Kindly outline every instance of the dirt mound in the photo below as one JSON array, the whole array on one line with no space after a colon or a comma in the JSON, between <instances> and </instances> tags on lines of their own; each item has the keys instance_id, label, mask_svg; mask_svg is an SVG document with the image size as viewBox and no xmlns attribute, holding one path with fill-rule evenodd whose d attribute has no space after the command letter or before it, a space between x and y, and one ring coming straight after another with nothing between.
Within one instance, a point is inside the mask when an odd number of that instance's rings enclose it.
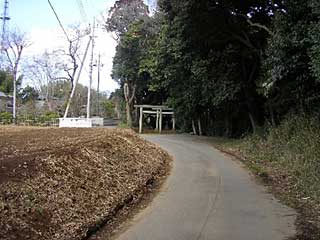
<instances>
[{"instance_id":1,"label":"dirt mound","mask_svg":"<svg viewBox=\"0 0 320 240\"><path fill-rule=\"evenodd\" d=\"M50 129L28 128L0 128L0 233L1 239L83 239L95 228L116 214L117 210L128 202L136 201L137 194L149 184L163 176L168 168L169 158L168 154L154 145L143 140L131 131L125 130L85 129Z\"/></svg>"}]
</instances>

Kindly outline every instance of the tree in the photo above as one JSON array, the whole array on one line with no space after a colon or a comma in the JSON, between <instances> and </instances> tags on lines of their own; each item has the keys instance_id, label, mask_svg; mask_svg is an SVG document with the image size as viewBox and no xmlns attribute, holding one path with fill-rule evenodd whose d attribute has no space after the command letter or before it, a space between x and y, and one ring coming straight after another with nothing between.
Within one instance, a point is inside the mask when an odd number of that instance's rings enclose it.
<instances>
[{"instance_id":1,"label":"tree","mask_svg":"<svg viewBox=\"0 0 320 240\"><path fill-rule=\"evenodd\" d=\"M114 33L117 41L121 41L120 40L121 35L125 34L129 29L130 25L137 21L146 19L148 16L148 7L144 4L142 0L117 0L114 5L114 6L110 8L108 12L108 16L105 22L104 28L109 32Z\"/></svg>"},{"instance_id":2,"label":"tree","mask_svg":"<svg viewBox=\"0 0 320 240\"><path fill-rule=\"evenodd\" d=\"M127 125L132 126L132 118L133 104L136 99L137 87L137 83L142 77L139 71L139 68L145 46L147 33L145 26L149 19L147 6L140 0L122 0L116 2L114 6L109 11L109 16L106 22L105 28L109 31L114 32L116 35L119 43L117 47L113 63L113 70L112 75L114 80L118 82L123 90L126 104Z\"/></svg>"},{"instance_id":3,"label":"tree","mask_svg":"<svg viewBox=\"0 0 320 240\"><path fill-rule=\"evenodd\" d=\"M233 116L229 114L240 110L243 116L247 116L245 120L249 122L253 131L257 131L258 127L263 121L263 113L262 109L264 98L257 90L256 83L260 73L261 56L267 43L267 38L271 33L269 26L272 17L271 12L281 4L276 5L270 1L225 1L197 1L193 0L183 1L171 1L163 0L158 2L165 17L163 26L155 52L153 76L153 80L157 80L156 86L165 86L170 93L170 101L186 122L197 121L201 126L212 124L211 118L218 119L215 113L219 112L219 116L225 123L227 133Z\"/></svg>"},{"instance_id":4,"label":"tree","mask_svg":"<svg viewBox=\"0 0 320 240\"><path fill-rule=\"evenodd\" d=\"M62 80L67 81L71 81L69 77L65 73L63 69L60 65L61 65L62 59L60 55L58 55L56 51L50 53L46 51L41 55L34 56L30 62L28 63L27 72L28 77L34 84L41 97L43 97L48 105L49 111L53 111L51 102L52 98L55 93L54 91L55 83Z\"/></svg>"},{"instance_id":5,"label":"tree","mask_svg":"<svg viewBox=\"0 0 320 240\"><path fill-rule=\"evenodd\" d=\"M12 94L13 90L13 77L11 73L7 71L1 70L0 73L0 91L5 93L6 94Z\"/></svg>"},{"instance_id":6,"label":"tree","mask_svg":"<svg viewBox=\"0 0 320 240\"><path fill-rule=\"evenodd\" d=\"M261 82L261 86L268 99L267 103L270 110L270 114L273 122L275 122L290 111L313 111L317 108L320 98L319 94L320 86L316 79L318 76L318 62L319 57L318 53L319 45L317 41L318 35L317 31L313 31L319 26L314 25L319 19L319 15L315 14L312 6L312 1L308 1L304 4L297 0L286 1L285 11L280 11L276 13L272 24L274 34L270 37L265 59L264 66L266 73L264 78Z\"/></svg>"},{"instance_id":7,"label":"tree","mask_svg":"<svg viewBox=\"0 0 320 240\"><path fill-rule=\"evenodd\" d=\"M35 88L32 87L28 85L29 86L24 87L19 93L19 97L21 98L23 104L24 103L29 102L29 101L33 101L38 100L36 99L40 96L39 95Z\"/></svg>"},{"instance_id":8,"label":"tree","mask_svg":"<svg viewBox=\"0 0 320 240\"><path fill-rule=\"evenodd\" d=\"M128 32L124 34L121 40L116 49L116 54L113 63L112 78L119 83L119 85L123 88L124 96L126 104L126 108L127 124L132 127L132 118L133 104L136 96L138 79L141 77L139 73L140 62L143 52L143 46L140 45L144 43L143 22L139 22L132 25Z\"/></svg>"},{"instance_id":9,"label":"tree","mask_svg":"<svg viewBox=\"0 0 320 240\"><path fill-rule=\"evenodd\" d=\"M31 45L27 38L25 34L16 31L14 32L10 32L4 44L4 51L7 57L8 62L8 66L13 76L13 119L17 118L16 117L16 105L17 87L18 73L22 54L23 50L27 47Z\"/></svg>"},{"instance_id":10,"label":"tree","mask_svg":"<svg viewBox=\"0 0 320 240\"><path fill-rule=\"evenodd\" d=\"M276 1L247 0L243 1L231 0L210 1L206 0L159 0L160 12L146 20L134 22L122 32L119 31L119 43L114 61L113 76L120 84L123 90L128 112L132 112L132 102L165 103L175 108L180 126L185 130L190 131L192 126L200 133L230 136L240 136L249 131L259 132L267 120L275 125L287 112L292 110L317 111L320 98L320 52L319 41L320 3L316 0L309 0L304 4L297 0Z\"/></svg>"},{"instance_id":11,"label":"tree","mask_svg":"<svg viewBox=\"0 0 320 240\"><path fill-rule=\"evenodd\" d=\"M56 50L55 56L56 55L66 56L65 57L60 64L57 65L66 73L67 77L67 78L70 82L71 86L72 89L75 83L77 73L81 64L82 60L80 57L82 54L84 44L84 40L89 36L91 30L87 28L83 29L82 29L78 26L74 25L76 26L71 26L68 30L68 45L67 49L64 49Z\"/></svg>"},{"instance_id":12,"label":"tree","mask_svg":"<svg viewBox=\"0 0 320 240\"><path fill-rule=\"evenodd\" d=\"M312 18L313 20L310 27L309 32L309 36L312 44L310 52L311 63L311 67L313 75L317 80L319 83L320 81L320 44L319 46L320 38L320 2L315 0L310 0L309 3L309 7L311 8Z\"/></svg>"},{"instance_id":13,"label":"tree","mask_svg":"<svg viewBox=\"0 0 320 240\"><path fill-rule=\"evenodd\" d=\"M83 59L80 58L80 52L83 38L89 35L90 31L88 29L82 30L81 31L78 27L74 27L71 29L71 33L72 37L67 39L68 41L68 50L66 51L62 50L68 58L68 62L65 62L61 64L62 68L67 74L71 85L69 97L67 101L64 117L65 119L68 115L68 112L74 95L75 93L77 82L79 80L84 62L85 59L92 39L90 38L86 47ZM80 62L80 67L79 69L78 59Z\"/></svg>"},{"instance_id":14,"label":"tree","mask_svg":"<svg viewBox=\"0 0 320 240\"><path fill-rule=\"evenodd\" d=\"M110 100L104 100L103 103L102 103L105 115L108 118L114 118L115 116L115 104Z\"/></svg>"}]
</instances>

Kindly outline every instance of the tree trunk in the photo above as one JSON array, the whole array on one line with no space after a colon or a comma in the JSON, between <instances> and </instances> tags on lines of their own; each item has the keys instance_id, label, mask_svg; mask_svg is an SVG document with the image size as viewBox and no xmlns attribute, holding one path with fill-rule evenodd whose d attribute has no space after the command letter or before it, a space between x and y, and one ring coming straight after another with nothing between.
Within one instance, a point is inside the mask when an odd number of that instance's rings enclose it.
<instances>
[{"instance_id":1,"label":"tree trunk","mask_svg":"<svg viewBox=\"0 0 320 240\"><path fill-rule=\"evenodd\" d=\"M200 117L198 120L198 124L199 134L201 137L203 135L201 123Z\"/></svg>"},{"instance_id":2,"label":"tree trunk","mask_svg":"<svg viewBox=\"0 0 320 240\"><path fill-rule=\"evenodd\" d=\"M258 108L253 100L251 102L249 97L246 98L248 99L246 103L247 104L248 114L250 121L252 127L253 133L257 133L257 131L259 128L258 119L257 121L258 112L257 110ZM247 96L249 96L248 94Z\"/></svg>"},{"instance_id":3,"label":"tree trunk","mask_svg":"<svg viewBox=\"0 0 320 240\"><path fill-rule=\"evenodd\" d=\"M139 121L139 110L140 109L136 108L134 110L134 119L133 123L136 127L138 125Z\"/></svg>"},{"instance_id":4,"label":"tree trunk","mask_svg":"<svg viewBox=\"0 0 320 240\"><path fill-rule=\"evenodd\" d=\"M226 116L225 119L225 129L226 127L224 135L225 137L229 137L230 135L230 120L228 116Z\"/></svg>"},{"instance_id":5,"label":"tree trunk","mask_svg":"<svg viewBox=\"0 0 320 240\"><path fill-rule=\"evenodd\" d=\"M271 121L271 123L273 127L276 126L275 120L274 111L270 103L268 105Z\"/></svg>"},{"instance_id":6,"label":"tree trunk","mask_svg":"<svg viewBox=\"0 0 320 240\"><path fill-rule=\"evenodd\" d=\"M116 116L117 119L121 119L121 114L120 107L118 103L115 103L115 108L114 109Z\"/></svg>"},{"instance_id":7,"label":"tree trunk","mask_svg":"<svg viewBox=\"0 0 320 240\"><path fill-rule=\"evenodd\" d=\"M243 76L246 81L246 85L244 87L244 92L246 100L247 107L248 109L248 113L250 121L253 131L253 133L257 133L258 125L255 116L256 111L257 107L255 105L255 101L253 91L252 89L254 85L253 80L258 67L257 63L254 63L251 69L249 74L246 68L245 61L242 57L242 66Z\"/></svg>"},{"instance_id":8,"label":"tree trunk","mask_svg":"<svg viewBox=\"0 0 320 240\"><path fill-rule=\"evenodd\" d=\"M16 121L16 89L17 91L16 87L17 75L17 71L15 70L13 78L13 83L14 81L13 86L13 120L15 124Z\"/></svg>"},{"instance_id":9,"label":"tree trunk","mask_svg":"<svg viewBox=\"0 0 320 240\"><path fill-rule=\"evenodd\" d=\"M256 121L252 113L249 111L248 113L250 121L253 131L253 133L257 133L257 128L258 130Z\"/></svg>"},{"instance_id":10,"label":"tree trunk","mask_svg":"<svg viewBox=\"0 0 320 240\"><path fill-rule=\"evenodd\" d=\"M131 109L130 105L128 101L126 101L126 121L128 126L131 127L132 125L132 120Z\"/></svg>"},{"instance_id":11,"label":"tree trunk","mask_svg":"<svg viewBox=\"0 0 320 240\"><path fill-rule=\"evenodd\" d=\"M126 105L126 113L127 125L130 127L132 127L132 104L135 97L135 93L136 87L135 85L131 87L128 82L124 84L124 93ZM132 88L131 90L129 89Z\"/></svg>"},{"instance_id":12,"label":"tree trunk","mask_svg":"<svg viewBox=\"0 0 320 240\"><path fill-rule=\"evenodd\" d=\"M193 134L196 135L197 135L197 133L194 120L192 120L192 124Z\"/></svg>"}]
</instances>

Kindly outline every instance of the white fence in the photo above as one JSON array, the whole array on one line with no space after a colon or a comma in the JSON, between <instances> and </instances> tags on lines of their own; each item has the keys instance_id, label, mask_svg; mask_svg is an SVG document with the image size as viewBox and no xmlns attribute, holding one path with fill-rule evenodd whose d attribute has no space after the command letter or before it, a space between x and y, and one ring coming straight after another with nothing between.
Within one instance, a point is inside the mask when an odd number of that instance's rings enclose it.
<instances>
[{"instance_id":1,"label":"white fence","mask_svg":"<svg viewBox=\"0 0 320 240\"><path fill-rule=\"evenodd\" d=\"M82 118L59 118L59 127L62 128L91 128L93 125L93 121L92 119Z\"/></svg>"},{"instance_id":2,"label":"white fence","mask_svg":"<svg viewBox=\"0 0 320 240\"><path fill-rule=\"evenodd\" d=\"M96 117L91 118L92 120L92 125L95 126L104 126L104 119L102 118Z\"/></svg>"}]
</instances>

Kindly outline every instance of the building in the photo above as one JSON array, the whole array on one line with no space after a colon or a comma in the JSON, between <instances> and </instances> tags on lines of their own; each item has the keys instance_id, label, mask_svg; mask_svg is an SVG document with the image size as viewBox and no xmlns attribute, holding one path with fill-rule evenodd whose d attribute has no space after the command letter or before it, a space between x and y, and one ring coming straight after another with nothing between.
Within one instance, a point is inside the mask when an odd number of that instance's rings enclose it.
<instances>
[{"instance_id":1,"label":"building","mask_svg":"<svg viewBox=\"0 0 320 240\"><path fill-rule=\"evenodd\" d=\"M13 97L2 92L0 92L0 112L10 112L11 114L13 107Z\"/></svg>"}]
</instances>

